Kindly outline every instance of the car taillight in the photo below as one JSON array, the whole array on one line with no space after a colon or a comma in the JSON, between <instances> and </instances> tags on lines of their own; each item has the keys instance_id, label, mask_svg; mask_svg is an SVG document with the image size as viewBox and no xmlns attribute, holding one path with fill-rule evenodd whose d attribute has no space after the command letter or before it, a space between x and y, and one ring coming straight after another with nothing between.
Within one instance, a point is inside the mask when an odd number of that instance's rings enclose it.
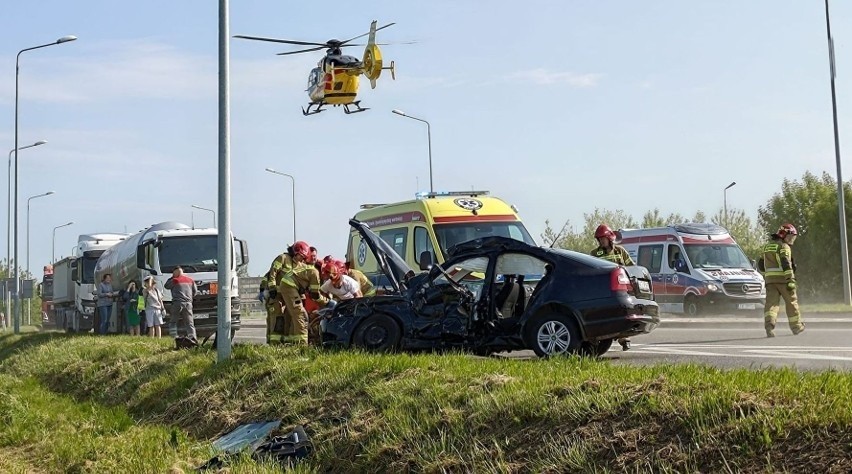
<instances>
[{"instance_id":1,"label":"car taillight","mask_svg":"<svg viewBox=\"0 0 852 474\"><path fill-rule=\"evenodd\" d=\"M616 291L624 291L629 292L633 290L632 285L629 277L627 273L622 267L618 267L611 272L611 290L615 292Z\"/></svg>"}]
</instances>

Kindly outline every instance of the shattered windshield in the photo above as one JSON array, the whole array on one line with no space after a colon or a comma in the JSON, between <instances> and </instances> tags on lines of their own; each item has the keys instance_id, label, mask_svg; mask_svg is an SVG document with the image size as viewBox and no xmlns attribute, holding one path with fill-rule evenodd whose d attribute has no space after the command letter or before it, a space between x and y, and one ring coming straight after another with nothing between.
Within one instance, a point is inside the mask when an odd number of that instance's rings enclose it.
<instances>
[{"instance_id":1,"label":"shattered windshield","mask_svg":"<svg viewBox=\"0 0 852 474\"><path fill-rule=\"evenodd\" d=\"M751 264L737 244L684 244L685 250L690 261L695 268L751 268Z\"/></svg>"},{"instance_id":2,"label":"shattered windshield","mask_svg":"<svg viewBox=\"0 0 852 474\"><path fill-rule=\"evenodd\" d=\"M161 272L170 273L179 265L187 272L210 272L217 271L217 235L212 235L202 236L170 237L162 239L158 245L159 260Z\"/></svg>"}]
</instances>

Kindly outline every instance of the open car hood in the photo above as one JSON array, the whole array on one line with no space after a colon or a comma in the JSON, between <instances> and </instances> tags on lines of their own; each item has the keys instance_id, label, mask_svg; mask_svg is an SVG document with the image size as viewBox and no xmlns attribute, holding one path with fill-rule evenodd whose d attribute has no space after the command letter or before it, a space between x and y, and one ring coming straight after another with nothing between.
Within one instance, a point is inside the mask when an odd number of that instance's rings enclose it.
<instances>
[{"instance_id":1,"label":"open car hood","mask_svg":"<svg viewBox=\"0 0 852 474\"><path fill-rule=\"evenodd\" d=\"M392 247L370 230L369 226L355 219L350 219L349 224L358 231L362 238L374 255L379 267L387 277L397 292L401 292L407 289L407 279L414 275L413 271L398 254L394 251Z\"/></svg>"}]
</instances>

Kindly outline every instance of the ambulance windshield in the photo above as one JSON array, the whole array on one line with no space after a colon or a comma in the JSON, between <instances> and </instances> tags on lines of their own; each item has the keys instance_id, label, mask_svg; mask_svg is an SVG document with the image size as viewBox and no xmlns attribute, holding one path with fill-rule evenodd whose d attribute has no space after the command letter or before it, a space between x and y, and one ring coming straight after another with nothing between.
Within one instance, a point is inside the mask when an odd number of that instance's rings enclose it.
<instances>
[{"instance_id":1,"label":"ambulance windshield","mask_svg":"<svg viewBox=\"0 0 852 474\"><path fill-rule=\"evenodd\" d=\"M690 261L695 268L752 268L750 263L738 245L734 244L684 244L685 250Z\"/></svg>"},{"instance_id":2,"label":"ambulance windshield","mask_svg":"<svg viewBox=\"0 0 852 474\"><path fill-rule=\"evenodd\" d=\"M521 222L520 221L508 222L470 223L442 224L434 224L434 230L440 247L443 254L446 255L448 249L458 244L479 238L491 236L498 236L510 238L524 242L530 245L536 245Z\"/></svg>"}]
</instances>

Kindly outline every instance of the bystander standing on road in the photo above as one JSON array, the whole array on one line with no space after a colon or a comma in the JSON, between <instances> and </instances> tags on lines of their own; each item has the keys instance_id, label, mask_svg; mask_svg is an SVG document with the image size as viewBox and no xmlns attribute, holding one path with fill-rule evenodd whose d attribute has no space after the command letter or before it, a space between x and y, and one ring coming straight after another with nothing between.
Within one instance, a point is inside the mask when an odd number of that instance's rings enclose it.
<instances>
[{"instance_id":1,"label":"bystander standing on road","mask_svg":"<svg viewBox=\"0 0 852 474\"><path fill-rule=\"evenodd\" d=\"M131 335L140 335L140 318L138 306L139 292L136 285L136 282L131 281L126 288L122 298L125 304L125 309L126 321L128 328L128 333Z\"/></svg>"},{"instance_id":2,"label":"bystander standing on road","mask_svg":"<svg viewBox=\"0 0 852 474\"><path fill-rule=\"evenodd\" d=\"M152 276L148 276L145 280L144 286L145 312L146 324L148 328L148 335L151 337L162 338L162 326L164 322L164 312L165 308L163 300L163 294L156 286L155 280Z\"/></svg>"},{"instance_id":3,"label":"bystander standing on road","mask_svg":"<svg viewBox=\"0 0 852 474\"><path fill-rule=\"evenodd\" d=\"M97 297L97 309L99 318L98 333L104 335L108 332L114 297L118 295L113 289L111 282L111 274L105 274L98 286Z\"/></svg>"},{"instance_id":4,"label":"bystander standing on road","mask_svg":"<svg viewBox=\"0 0 852 474\"><path fill-rule=\"evenodd\" d=\"M165 288L171 291L172 298L171 315L172 320L174 320L180 329L180 321L183 321L185 330L185 336L193 342L197 344L197 337L194 323L193 308L193 299L197 292L197 287L194 280L183 273L183 269L179 266L174 269L171 279L170 277L165 284ZM180 332L178 329L178 336Z\"/></svg>"}]
</instances>

